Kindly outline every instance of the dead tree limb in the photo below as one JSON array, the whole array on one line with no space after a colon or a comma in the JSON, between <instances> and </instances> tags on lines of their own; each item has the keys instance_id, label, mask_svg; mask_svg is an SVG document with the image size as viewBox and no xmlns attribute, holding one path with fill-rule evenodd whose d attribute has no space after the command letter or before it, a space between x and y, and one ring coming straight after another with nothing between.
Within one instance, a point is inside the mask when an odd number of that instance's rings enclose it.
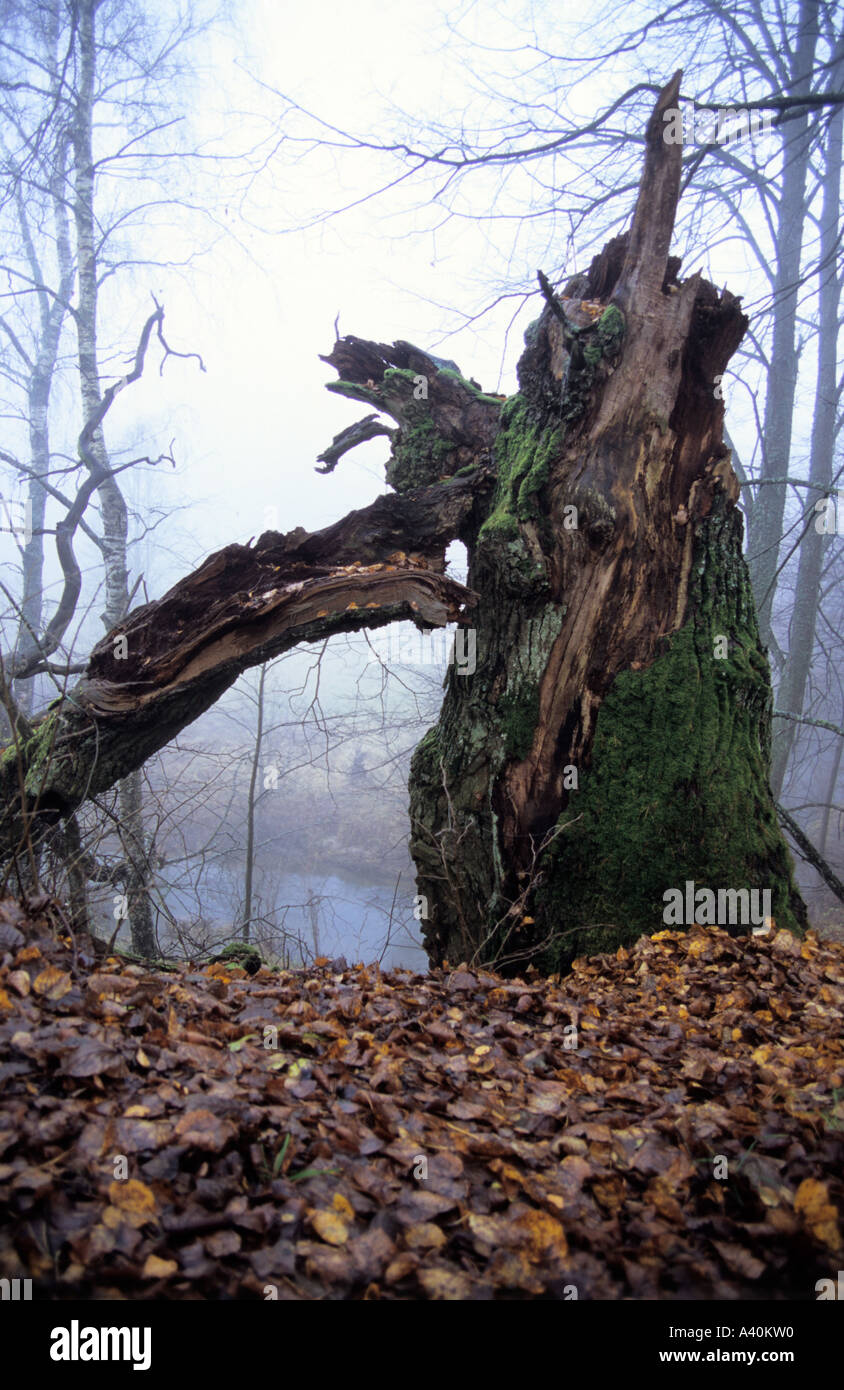
<instances>
[{"instance_id":1,"label":"dead tree limb","mask_svg":"<svg viewBox=\"0 0 844 1390\"><path fill-rule=\"evenodd\" d=\"M388 495L318 532L264 533L254 545L231 545L214 555L159 600L138 609L94 648L82 681L14 746L0 754L0 838L7 851L20 842L21 828L34 814L47 826L127 775L213 704L241 672L299 644L407 618L424 628L464 619L476 596L445 574L444 550L449 541L459 536L491 480L481 468L474 477L457 478L401 496ZM22 774L29 805L21 807L18 781Z\"/></svg>"},{"instance_id":2,"label":"dead tree limb","mask_svg":"<svg viewBox=\"0 0 844 1390\"><path fill-rule=\"evenodd\" d=\"M777 803L776 809L779 819L787 828L803 858L814 867L830 889L844 903L844 885L827 862L820 854L805 834L799 825L784 807Z\"/></svg>"},{"instance_id":3,"label":"dead tree limb","mask_svg":"<svg viewBox=\"0 0 844 1390\"><path fill-rule=\"evenodd\" d=\"M372 413L361 420L339 432L334 438L331 445L318 455L318 462L325 463L324 467L314 469L319 473L326 474L332 472L343 455L361 443L380 436L392 437L394 431L379 421L377 413Z\"/></svg>"}]
</instances>

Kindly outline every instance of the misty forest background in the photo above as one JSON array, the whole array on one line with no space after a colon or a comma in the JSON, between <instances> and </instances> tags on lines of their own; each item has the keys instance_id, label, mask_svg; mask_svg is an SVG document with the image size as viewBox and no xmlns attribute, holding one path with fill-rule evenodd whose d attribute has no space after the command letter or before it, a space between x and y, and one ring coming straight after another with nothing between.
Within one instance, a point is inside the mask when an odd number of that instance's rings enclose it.
<instances>
[{"instance_id":1,"label":"misty forest background","mask_svg":"<svg viewBox=\"0 0 844 1390\"><path fill-rule=\"evenodd\" d=\"M840 203L844 77L842 9L818 0L613 4L475 3L423 8L369 3L154 3L150 0L0 0L0 453L3 693L7 710L32 718L72 684L102 634L222 546L273 530L323 526L383 492L384 441L368 442L325 477L313 465L350 418L347 404L323 391L335 328L385 342L405 337L450 360L493 393L510 394L525 327L540 311L536 267L559 284L629 223L654 95L678 66L688 124L683 193L673 245L687 276L697 271L741 297L751 326L722 384L733 465L742 488L748 558L775 690L773 793L839 880L844 874L842 586L844 499L840 338L843 254ZM411 753L438 713L449 644L438 633L428 645L410 624L299 649L245 675L217 705L113 792L86 805L53 843L40 870L45 886L84 893L95 930L129 943L191 954L246 935L271 958L297 963L321 954L424 967L408 843L407 777ZM795 846L798 879L815 928L842 937L842 901ZM712 111L762 102L766 128L737 142L713 143ZM79 442L106 390L131 369L144 325L157 305L164 308L140 375L111 399L100 428ZM72 520L76 577L56 546ZM452 546L450 574L465 578L464 555ZM93 489L89 453L109 481Z\"/></svg>"}]
</instances>

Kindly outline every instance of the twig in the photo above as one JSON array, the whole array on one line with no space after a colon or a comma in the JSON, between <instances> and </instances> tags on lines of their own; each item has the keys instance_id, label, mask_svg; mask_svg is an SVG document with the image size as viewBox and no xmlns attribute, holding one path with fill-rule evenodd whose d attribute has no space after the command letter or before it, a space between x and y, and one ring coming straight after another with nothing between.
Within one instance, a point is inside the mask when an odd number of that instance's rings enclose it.
<instances>
[{"instance_id":1,"label":"twig","mask_svg":"<svg viewBox=\"0 0 844 1390\"><path fill-rule=\"evenodd\" d=\"M542 294L555 317L563 324L567 332L571 332L571 327L550 283L542 270L537 271L537 278Z\"/></svg>"},{"instance_id":2,"label":"twig","mask_svg":"<svg viewBox=\"0 0 844 1390\"><path fill-rule=\"evenodd\" d=\"M827 721L817 719L778 710L773 710L773 717L784 719L791 722L818 727L834 733L844 738L844 728Z\"/></svg>"}]
</instances>

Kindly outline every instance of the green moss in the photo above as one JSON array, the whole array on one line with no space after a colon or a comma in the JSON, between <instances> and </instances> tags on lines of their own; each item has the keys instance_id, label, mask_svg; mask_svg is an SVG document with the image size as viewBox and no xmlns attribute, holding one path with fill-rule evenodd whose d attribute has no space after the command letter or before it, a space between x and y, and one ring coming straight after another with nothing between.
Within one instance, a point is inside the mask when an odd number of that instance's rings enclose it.
<instances>
[{"instance_id":1,"label":"green moss","mask_svg":"<svg viewBox=\"0 0 844 1390\"><path fill-rule=\"evenodd\" d=\"M387 482L399 492L430 484L451 473L456 446L439 436L423 400L406 409L406 418L393 443L393 452L386 469Z\"/></svg>"},{"instance_id":2,"label":"green moss","mask_svg":"<svg viewBox=\"0 0 844 1390\"><path fill-rule=\"evenodd\" d=\"M417 398L418 379L426 374L407 368L390 367L385 370L378 384L374 387L343 380L329 383L327 389L337 394L370 404L393 415L400 423L400 428L394 437L392 453L386 469L387 482L399 493L430 484L453 474L459 445L441 434L436 428L426 394ZM477 385L449 368L439 368L436 377L447 377L459 382L475 401L501 408L501 400L483 393Z\"/></svg>"},{"instance_id":3,"label":"green moss","mask_svg":"<svg viewBox=\"0 0 844 1390\"><path fill-rule=\"evenodd\" d=\"M33 726L32 735L29 739L7 745L0 753L0 770L7 774L16 767L20 754L25 774L25 785L28 796L35 797L41 792L48 767L54 762L54 747L58 731L58 712L46 715Z\"/></svg>"},{"instance_id":4,"label":"green moss","mask_svg":"<svg viewBox=\"0 0 844 1390\"><path fill-rule=\"evenodd\" d=\"M524 759L530 751L539 718L539 687L534 685L522 684L514 692L504 695L500 702L501 719L507 757Z\"/></svg>"},{"instance_id":5,"label":"green moss","mask_svg":"<svg viewBox=\"0 0 844 1390\"><path fill-rule=\"evenodd\" d=\"M400 379L413 384L420 374L410 369L404 369L392 367L386 369L383 375L383 382L386 384L393 380Z\"/></svg>"},{"instance_id":6,"label":"green moss","mask_svg":"<svg viewBox=\"0 0 844 1390\"><path fill-rule=\"evenodd\" d=\"M625 330L625 323L623 313L614 305L609 305L598 321L597 330L606 356L610 351L619 347L623 338Z\"/></svg>"},{"instance_id":7,"label":"green moss","mask_svg":"<svg viewBox=\"0 0 844 1390\"><path fill-rule=\"evenodd\" d=\"M519 535L519 522L535 517L539 514L537 495L548 480L549 465L560 448L561 438L559 431L541 429L523 396L517 395L508 400L502 414L502 428L495 445L497 483L491 510L480 531L480 538L493 535L515 538Z\"/></svg>"},{"instance_id":8,"label":"green moss","mask_svg":"<svg viewBox=\"0 0 844 1390\"><path fill-rule=\"evenodd\" d=\"M387 481L399 492L430 484L453 474L460 446L439 433L430 412L427 398L416 400L413 390L419 374L407 369L389 369L384 375L381 392L389 397L391 386L400 386L401 411L401 427L393 443L393 454L387 466ZM486 396L476 385L449 368L439 368L436 375L458 381L475 400L501 408L501 402L494 397ZM464 475L467 470L462 468L459 474Z\"/></svg>"},{"instance_id":9,"label":"green moss","mask_svg":"<svg viewBox=\"0 0 844 1390\"><path fill-rule=\"evenodd\" d=\"M433 725L425 734L417 746L414 752L414 757L418 756L422 758L428 759L436 756L440 746L440 734L439 725Z\"/></svg>"},{"instance_id":10,"label":"green moss","mask_svg":"<svg viewBox=\"0 0 844 1390\"><path fill-rule=\"evenodd\" d=\"M509 540L518 541L520 533L517 520L506 507L497 506L484 523L478 538L489 538L496 537Z\"/></svg>"},{"instance_id":11,"label":"green moss","mask_svg":"<svg viewBox=\"0 0 844 1390\"><path fill-rule=\"evenodd\" d=\"M458 382L477 400L501 408L502 402L500 398L483 392L474 382L464 377L460 373L449 368L439 368L436 375L450 378Z\"/></svg>"},{"instance_id":12,"label":"green moss","mask_svg":"<svg viewBox=\"0 0 844 1390\"><path fill-rule=\"evenodd\" d=\"M360 383L350 382L342 380L325 383L325 389L330 392L344 397L363 401L378 406L379 399L377 390L366 386Z\"/></svg>"},{"instance_id":13,"label":"green moss","mask_svg":"<svg viewBox=\"0 0 844 1390\"><path fill-rule=\"evenodd\" d=\"M696 561L690 583L690 618L647 670L621 672L606 696L598 716L590 766L581 772L580 787L559 820L564 829L549 855L538 903L556 929L570 933L544 963L550 970L564 967L574 954L600 952L664 928L664 893L693 879L700 888L771 888L773 914L778 924L799 932L803 927L792 872L768 786L771 705L768 669L760 645L747 573L733 528L742 523L734 516L713 515L698 535ZM728 656L716 657L716 638L730 636Z\"/></svg>"},{"instance_id":14,"label":"green moss","mask_svg":"<svg viewBox=\"0 0 844 1390\"><path fill-rule=\"evenodd\" d=\"M561 409L562 418L569 423L583 415L588 404L598 366L605 359L611 362L620 352L625 330L624 316L616 306L610 304L595 323L579 331L577 338L581 361L577 367L572 366L565 382L565 389Z\"/></svg>"},{"instance_id":15,"label":"green moss","mask_svg":"<svg viewBox=\"0 0 844 1390\"><path fill-rule=\"evenodd\" d=\"M250 975L256 973L264 963L260 953L256 947L245 942L241 941L228 944L213 960L245 969Z\"/></svg>"}]
</instances>

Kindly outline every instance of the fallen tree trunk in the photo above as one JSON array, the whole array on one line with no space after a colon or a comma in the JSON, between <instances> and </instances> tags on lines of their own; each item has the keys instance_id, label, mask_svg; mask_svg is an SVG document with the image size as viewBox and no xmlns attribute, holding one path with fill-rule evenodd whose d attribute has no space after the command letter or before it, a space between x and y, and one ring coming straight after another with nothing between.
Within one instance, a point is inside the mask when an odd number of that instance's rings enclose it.
<instances>
[{"instance_id":1,"label":"fallen tree trunk","mask_svg":"<svg viewBox=\"0 0 844 1390\"><path fill-rule=\"evenodd\" d=\"M302 643L408 618L424 627L441 626L460 617L475 596L444 574L444 547L478 503L478 490L463 478L402 496L386 496L319 532L264 533L254 545L229 545L157 601L136 610L94 648L85 675L75 689L0 754L0 846L7 861L85 801L127 775L213 705L243 671Z\"/></svg>"},{"instance_id":2,"label":"fallen tree trunk","mask_svg":"<svg viewBox=\"0 0 844 1390\"><path fill-rule=\"evenodd\" d=\"M411 844L425 910L424 937L431 957L563 968L577 952L607 948L663 926L666 895L729 892L770 891L770 912L780 924L800 931L806 919L769 789L771 694L744 560L737 485L722 438L723 406L713 388L747 327L737 299L695 276L681 283L668 252L678 197L682 147L663 141L663 116L677 101L679 73L662 93L648 128L646 160L631 232L613 241L560 296L539 274L546 307L527 333L517 394L505 402L408 342L382 345L346 336L325 359L340 375L329 389L392 417L397 428L375 425L372 414L340 434L321 457L331 469L354 443L381 433L390 439L389 495L318 533L265 534L254 546L229 546L98 644L79 687L0 758L0 789L7 807L2 829L8 852L139 765L212 704L241 672L297 644L409 617L422 627L469 621L476 631L476 670L450 668L441 717L414 754L411 776ZM468 589L444 575L445 546L462 539L469 553Z\"/></svg>"}]
</instances>

